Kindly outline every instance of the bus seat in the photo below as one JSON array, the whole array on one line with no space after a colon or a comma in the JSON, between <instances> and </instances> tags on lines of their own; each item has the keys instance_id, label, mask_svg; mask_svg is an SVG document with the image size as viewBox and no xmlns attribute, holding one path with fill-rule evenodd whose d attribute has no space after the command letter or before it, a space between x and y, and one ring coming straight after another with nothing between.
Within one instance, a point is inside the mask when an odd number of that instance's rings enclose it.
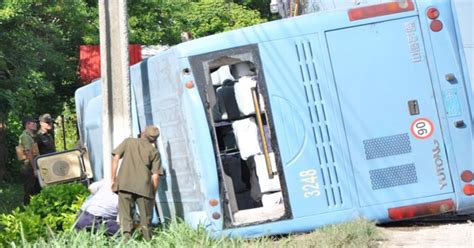
<instances>
[{"instance_id":1,"label":"bus seat","mask_svg":"<svg viewBox=\"0 0 474 248\"><path fill-rule=\"evenodd\" d=\"M262 201L263 207L269 207L281 204L283 204L283 198L281 190L280 192L271 193L267 193L262 195Z\"/></svg>"},{"instance_id":2,"label":"bus seat","mask_svg":"<svg viewBox=\"0 0 474 248\"><path fill-rule=\"evenodd\" d=\"M247 160L247 158L253 155L261 153L261 151L258 140L258 131L257 126L255 122L255 118L251 117L240 120L236 121L235 120L232 124L233 129L238 148L239 148L241 157L243 160Z\"/></svg>"},{"instance_id":3,"label":"bus seat","mask_svg":"<svg viewBox=\"0 0 474 248\"><path fill-rule=\"evenodd\" d=\"M216 91L218 106L219 106L222 120L231 119L236 119L240 117L240 112L235 98L234 85L232 80L225 80L224 85L217 88Z\"/></svg>"},{"instance_id":4,"label":"bus seat","mask_svg":"<svg viewBox=\"0 0 474 248\"><path fill-rule=\"evenodd\" d=\"M255 114L255 106L253 100L252 93L251 89L257 87L257 82L254 76L245 76L240 78L234 85L235 95L236 101L241 114L246 115ZM265 108L263 98L259 93L259 102L260 110L263 114Z\"/></svg>"},{"instance_id":5,"label":"bus seat","mask_svg":"<svg viewBox=\"0 0 474 248\"><path fill-rule=\"evenodd\" d=\"M280 182L278 176L274 176L271 180L268 175L265 159L265 157L263 154L259 154L252 157L251 157L250 161L254 163L255 165L257 175L259 182L260 188L262 193L267 193L281 191L280 184ZM275 158L274 153L269 153L271 165L272 165L273 172L276 172L275 162Z\"/></svg>"},{"instance_id":6,"label":"bus seat","mask_svg":"<svg viewBox=\"0 0 474 248\"><path fill-rule=\"evenodd\" d=\"M217 70L211 73L211 80L213 85L218 86L222 85L225 80L234 80L234 78L231 73L228 65L224 65L226 66L222 66Z\"/></svg>"},{"instance_id":7,"label":"bus seat","mask_svg":"<svg viewBox=\"0 0 474 248\"><path fill-rule=\"evenodd\" d=\"M247 191L247 185L243 182L242 177L242 171L241 160L238 154L233 154L235 155L222 155L221 158L222 164L225 174L229 176L231 178L234 190L236 193L240 193L246 191Z\"/></svg>"}]
</instances>

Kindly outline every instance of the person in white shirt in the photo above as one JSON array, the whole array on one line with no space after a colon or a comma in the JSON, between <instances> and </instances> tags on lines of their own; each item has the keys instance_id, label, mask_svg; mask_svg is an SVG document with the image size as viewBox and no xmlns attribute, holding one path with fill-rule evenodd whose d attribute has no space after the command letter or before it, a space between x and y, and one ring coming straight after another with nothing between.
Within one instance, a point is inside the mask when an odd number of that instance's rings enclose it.
<instances>
[{"instance_id":1,"label":"person in white shirt","mask_svg":"<svg viewBox=\"0 0 474 248\"><path fill-rule=\"evenodd\" d=\"M92 194L85 201L81 207L81 212L76 220L75 229L78 230L84 229L89 230L97 230L103 223L107 234L112 235L116 233L120 228L117 221L118 209L118 196L116 193L112 192L110 183L106 183L105 180L101 180L93 183L88 187Z\"/></svg>"}]
</instances>

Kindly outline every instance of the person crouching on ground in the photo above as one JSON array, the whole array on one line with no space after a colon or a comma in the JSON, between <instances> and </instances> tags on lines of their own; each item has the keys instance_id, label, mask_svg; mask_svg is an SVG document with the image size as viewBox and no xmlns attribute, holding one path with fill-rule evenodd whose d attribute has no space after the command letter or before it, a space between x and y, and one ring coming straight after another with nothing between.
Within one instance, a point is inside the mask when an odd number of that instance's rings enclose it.
<instances>
[{"instance_id":1,"label":"person crouching on ground","mask_svg":"<svg viewBox=\"0 0 474 248\"><path fill-rule=\"evenodd\" d=\"M102 180L93 183L88 187L92 195L88 197L81 207L81 212L76 221L74 228L77 230L85 229L86 230L98 230L102 224L105 226L106 234L111 235L115 234L120 228L117 222L118 208L118 195L111 190L111 185L104 180Z\"/></svg>"},{"instance_id":2,"label":"person crouching on ground","mask_svg":"<svg viewBox=\"0 0 474 248\"><path fill-rule=\"evenodd\" d=\"M153 215L153 210L156 192L158 188L159 180L159 175L163 175L163 168L162 170L160 155L155 146L153 145L160 134L159 129L155 126L151 125L147 126L143 134L140 138L127 138L112 152L113 156L112 163L112 190L119 193L119 216L122 234L125 240L130 239L133 229L133 210L136 203L140 215L140 225L142 234L145 240L150 240L152 236L151 223ZM123 161L117 174L118 163L122 157Z\"/></svg>"}]
</instances>

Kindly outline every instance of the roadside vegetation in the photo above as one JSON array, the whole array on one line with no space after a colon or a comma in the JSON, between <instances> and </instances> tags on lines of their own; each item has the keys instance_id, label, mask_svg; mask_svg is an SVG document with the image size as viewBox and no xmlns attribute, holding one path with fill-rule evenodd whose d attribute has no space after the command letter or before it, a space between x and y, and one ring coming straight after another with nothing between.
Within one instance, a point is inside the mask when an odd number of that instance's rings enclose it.
<instances>
[{"instance_id":1,"label":"roadside vegetation","mask_svg":"<svg viewBox=\"0 0 474 248\"><path fill-rule=\"evenodd\" d=\"M79 58L79 46L84 45L99 45L98 0L53 1L21 0L1 0L0 5L0 67L0 181L14 182L19 165L15 158L15 147L18 143L18 137L22 131L21 120L26 116L36 117L44 113L50 113L56 121L56 147L60 150L73 148L78 139L74 122L76 118L74 102L74 92L86 83L81 80L78 74ZM146 0L128 0L129 43L144 45L174 45L181 42L181 32L189 32L195 38L261 23L275 17L269 12L268 0Z\"/></svg>"},{"instance_id":2,"label":"roadside vegetation","mask_svg":"<svg viewBox=\"0 0 474 248\"><path fill-rule=\"evenodd\" d=\"M278 241L279 247L290 247L294 248L305 247L376 247L376 241L380 239L381 235L376 227L375 223L360 219L359 219L346 223L334 225L330 225L307 234L292 235L287 238Z\"/></svg>"},{"instance_id":3,"label":"roadside vegetation","mask_svg":"<svg viewBox=\"0 0 474 248\"><path fill-rule=\"evenodd\" d=\"M14 209L21 205L23 198L23 185L19 183L13 183L9 184L5 183L0 183L0 214L3 214L11 212Z\"/></svg>"},{"instance_id":4,"label":"roadside vegetation","mask_svg":"<svg viewBox=\"0 0 474 248\"><path fill-rule=\"evenodd\" d=\"M193 229L184 223L180 222L176 222L163 229L157 228L151 241L145 241L136 233L130 241L126 243L118 236L107 237L101 229L95 232L80 231L80 233L70 229L59 233L51 233L44 237L31 241L24 239L18 242L9 244L12 247L68 247L72 248L77 247L149 247L237 247L260 247L264 248L273 247L287 247L291 248L310 247L373 247L378 235L374 224L366 221L359 220L348 223L331 226L307 234L291 235L284 237L265 237L249 239L222 237L210 237L204 228Z\"/></svg>"},{"instance_id":5,"label":"roadside vegetation","mask_svg":"<svg viewBox=\"0 0 474 248\"><path fill-rule=\"evenodd\" d=\"M60 232L70 229L73 225L82 203L89 193L87 189L84 185L77 183L69 184L55 185L43 189L40 194L33 196L29 204L25 206L18 206L10 212L0 214L0 246L4 246L11 243L30 242L42 237L47 237L51 234ZM1 209L13 207L9 205ZM20 196L24 195L21 192Z\"/></svg>"},{"instance_id":6,"label":"roadside vegetation","mask_svg":"<svg viewBox=\"0 0 474 248\"><path fill-rule=\"evenodd\" d=\"M335 225L331 225L307 234L297 234L278 237L274 236L249 239L222 237L212 237L201 227L194 229L181 221L171 221L164 226L157 226L152 240L148 242L142 239L137 231L128 243L124 243L119 235L107 236L100 227L93 231L82 231L78 232L72 228L81 205L89 193L84 185L77 183L51 186L43 189L41 193L33 197L29 205L20 207L22 192L21 184L15 187L0 185L0 197L10 197L16 201L0 201L0 247L85 247L89 248L96 247L266 247L371 247L379 237L375 224L364 220L355 220L351 222ZM9 194L17 194L13 197Z\"/></svg>"}]
</instances>

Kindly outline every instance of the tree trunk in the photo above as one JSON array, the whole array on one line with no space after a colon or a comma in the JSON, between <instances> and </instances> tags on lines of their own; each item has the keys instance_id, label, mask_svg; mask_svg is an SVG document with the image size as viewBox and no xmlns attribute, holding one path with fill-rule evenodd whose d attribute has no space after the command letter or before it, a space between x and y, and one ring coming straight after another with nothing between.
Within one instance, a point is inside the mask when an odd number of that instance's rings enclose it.
<instances>
[{"instance_id":1,"label":"tree trunk","mask_svg":"<svg viewBox=\"0 0 474 248\"><path fill-rule=\"evenodd\" d=\"M4 120L0 119L0 181L4 180L6 175L7 169L8 157L9 159L6 138L6 124Z\"/></svg>"}]
</instances>

